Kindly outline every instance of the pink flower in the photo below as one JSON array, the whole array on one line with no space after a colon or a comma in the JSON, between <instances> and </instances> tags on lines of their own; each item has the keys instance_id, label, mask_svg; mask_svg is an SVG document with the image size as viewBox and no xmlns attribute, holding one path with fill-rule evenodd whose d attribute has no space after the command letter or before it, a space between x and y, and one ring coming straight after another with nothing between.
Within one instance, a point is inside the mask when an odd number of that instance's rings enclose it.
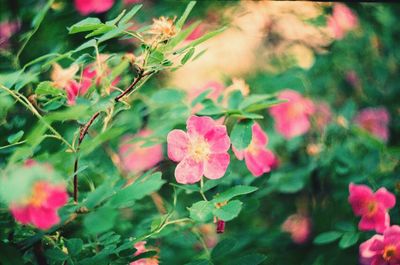
<instances>
[{"instance_id":1,"label":"pink flower","mask_svg":"<svg viewBox=\"0 0 400 265\"><path fill-rule=\"evenodd\" d=\"M353 13L351 9L349 8L344 4L340 3L335 3L333 9L333 14L328 19L328 26L331 31L336 39L342 39L348 31L350 31L354 29L358 26L358 20L357 15Z\"/></svg>"},{"instance_id":2,"label":"pink flower","mask_svg":"<svg viewBox=\"0 0 400 265\"><path fill-rule=\"evenodd\" d=\"M200 181L203 175L210 179L220 179L225 173L230 161L230 157L228 153L230 145L230 140L227 134L226 126L222 125L217 125L215 121L209 117L200 117L192 115L187 121L187 132L176 129L170 132L167 137L168 149L168 157L172 160L179 163L175 170L175 176L178 183L187 184L191 184Z\"/></svg>"},{"instance_id":3,"label":"pink flower","mask_svg":"<svg viewBox=\"0 0 400 265\"><path fill-rule=\"evenodd\" d=\"M130 265L157 265L159 264L157 255L153 257L140 259L130 263ZM137 243L134 246L136 249L134 256L137 256L147 251L146 246L145 248L146 241L141 241Z\"/></svg>"},{"instance_id":4,"label":"pink flower","mask_svg":"<svg viewBox=\"0 0 400 265\"><path fill-rule=\"evenodd\" d=\"M379 233L384 232L386 228L390 225L390 218L387 210L393 208L396 202L396 199L394 195L386 190L386 188L381 188L374 193L372 191L368 186L362 185L356 185L352 183L349 186L349 190L350 194L348 200L352 207L353 211L356 216L362 216L358 226L360 230L374 230Z\"/></svg>"},{"instance_id":5,"label":"pink flower","mask_svg":"<svg viewBox=\"0 0 400 265\"><path fill-rule=\"evenodd\" d=\"M257 177L262 175L264 173L270 172L272 168L277 165L277 160L275 156L271 151L266 148L268 142L268 138L267 134L263 131L261 127L258 123L254 123L252 127L252 138L251 142L247 148L243 150L237 150L236 148L232 147L233 152L239 160L245 159L246 166L253 175Z\"/></svg>"},{"instance_id":6,"label":"pink flower","mask_svg":"<svg viewBox=\"0 0 400 265\"><path fill-rule=\"evenodd\" d=\"M147 137L151 136L153 132L149 129L143 129L138 133L132 137L133 136L128 136L124 138L121 145L120 144L119 152L124 169L131 172L136 173L142 172L150 169L155 166L161 161L163 160L163 154L162 145L158 144L148 147L142 147L145 141L140 141L132 142L133 139L140 137Z\"/></svg>"},{"instance_id":7,"label":"pink flower","mask_svg":"<svg viewBox=\"0 0 400 265\"><path fill-rule=\"evenodd\" d=\"M0 49L3 48L7 48L9 44L9 39L20 29L21 25L21 23L17 20L13 21L5 21L0 23Z\"/></svg>"},{"instance_id":8,"label":"pink flower","mask_svg":"<svg viewBox=\"0 0 400 265\"><path fill-rule=\"evenodd\" d=\"M315 104L315 112L313 116L315 123L316 126L318 130L323 131L324 128L331 122L332 118L332 114L331 110L329 106L326 102L320 102Z\"/></svg>"},{"instance_id":9,"label":"pink flower","mask_svg":"<svg viewBox=\"0 0 400 265\"><path fill-rule=\"evenodd\" d=\"M123 0L124 5L128 5L141 3L143 0Z\"/></svg>"},{"instance_id":10,"label":"pink flower","mask_svg":"<svg viewBox=\"0 0 400 265\"><path fill-rule=\"evenodd\" d=\"M87 15L91 13L102 13L108 10L113 6L114 2L114 0L74 0L75 7L78 12L82 15Z\"/></svg>"},{"instance_id":11,"label":"pink flower","mask_svg":"<svg viewBox=\"0 0 400 265\"><path fill-rule=\"evenodd\" d=\"M281 99L288 100L288 102L281 103L276 106L270 108L270 115L274 118L275 122L275 129L287 139L289 139L301 135L307 132L310 128L310 117L315 111L314 105L312 101L308 99L303 97L302 95L295 91L287 89L279 93L278 98Z\"/></svg>"},{"instance_id":12,"label":"pink flower","mask_svg":"<svg viewBox=\"0 0 400 265\"><path fill-rule=\"evenodd\" d=\"M290 216L289 216L282 225L281 228L284 232L286 232L290 234L292 239L294 243L300 244L305 243L308 239L311 233L311 222L309 218L301 214L294 214Z\"/></svg>"},{"instance_id":13,"label":"pink flower","mask_svg":"<svg viewBox=\"0 0 400 265\"><path fill-rule=\"evenodd\" d=\"M362 265L400 265L400 226L395 225L388 228L384 231L383 235L375 235L371 238L360 245L359 251L360 255L360 261Z\"/></svg>"},{"instance_id":14,"label":"pink flower","mask_svg":"<svg viewBox=\"0 0 400 265\"><path fill-rule=\"evenodd\" d=\"M206 25L203 23L201 23L195 28L185 40L188 41L192 41L197 39L204 35L206 29ZM191 23L187 25L190 26Z\"/></svg>"},{"instance_id":15,"label":"pink flower","mask_svg":"<svg viewBox=\"0 0 400 265\"><path fill-rule=\"evenodd\" d=\"M361 110L355 118L355 123L364 129L382 140L387 141L389 137L389 133L388 124L390 120L390 116L387 110L383 107L379 107L377 108L368 108Z\"/></svg>"},{"instance_id":16,"label":"pink flower","mask_svg":"<svg viewBox=\"0 0 400 265\"><path fill-rule=\"evenodd\" d=\"M30 196L21 202L11 204L10 207L11 212L17 221L23 224L31 224L42 230L47 230L61 221L58 215L58 209L65 205L67 203L68 197L65 187L62 185L55 185L44 180L39 180L33 186Z\"/></svg>"}]
</instances>

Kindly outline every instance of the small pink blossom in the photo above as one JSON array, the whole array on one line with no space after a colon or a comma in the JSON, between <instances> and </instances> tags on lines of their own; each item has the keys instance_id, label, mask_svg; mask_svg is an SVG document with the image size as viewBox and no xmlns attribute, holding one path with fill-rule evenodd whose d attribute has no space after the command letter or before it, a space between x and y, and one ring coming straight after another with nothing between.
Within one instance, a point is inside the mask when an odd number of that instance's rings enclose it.
<instances>
[{"instance_id":1,"label":"small pink blossom","mask_svg":"<svg viewBox=\"0 0 400 265\"><path fill-rule=\"evenodd\" d=\"M311 220L307 217L301 214L293 214L288 217L282 225L281 227L282 231L286 232L290 234L293 241L294 242L298 244L302 244L306 242L309 238L311 233Z\"/></svg>"},{"instance_id":2,"label":"small pink blossom","mask_svg":"<svg viewBox=\"0 0 400 265\"><path fill-rule=\"evenodd\" d=\"M388 209L394 208L396 201L395 196L384 188L380 188L374 194L368 186L364 185L356 185L352 183L349 186L349 192L350 194L348 200L352 207L353 211L356 216L362 216L358 226L361 231L374 230L378 233L383 233L390 224L390 218L388 213Z\"/></svg>"},{"instance_id":3,"label":"small pink blossom","mask_svg":"<svg viewBox=\"0 0 400 265\"><path fill-rule=\"evenodd\" d=\"M400 226L395 225L388 228L384 231L383 235L375 235L371 238L360 245L359 249L360 257L360 261L362 265L400 265Z\"/></svg>"},{"instance_id":4,"label":"small pink blossom","mask_svg":"<svg viewBox=\"0 0 400 265\"><path fill-rule=\"evenodd\" d=\"M344 4L342 3L336 3L333 7L333 14L328 19L328 26L330 30L331 30L333 34L335 39L341 39L345 36L347 32L352 30L356 28L358 25L358 19L356 14L349 8Z\"/></svg>"},{"instance_id":5,"label":"small pink blossom","mask_svg":"<svg viewBox=\"0 0 400 265\"><path fill-rule=\"evenodd\" d=\"M158 257L156 256L149 258L143 258L130 263L130 265L157 265L159 264ZM147 241L141 241L137 243L134 246L136 250L134 256L137 256L147 251L146 246L145 248L146 242Z\"/></svg>"},{"instance_id":6,"label":"small pink blossom","mask_svg":"<svg viewBox=\"0 0 400 265\"><path fill-rule=\"evenodd\" d=\"M11 203L10 208L11 212L17 221L23 224L30 224L42 230L46 230L59 223L60 219L58 215L58 209L65 205L67 203L68 197L65 187L62 185L55 185L44 180L39 180L33 186L30 196L21 202Z\"/></svg>"},{"instance_id":7,"label":"small pink blossom","mask_svg":"<svg viewBox=\"0 0 400 265\"><path fill-rule=\"evenodd\" d=\"M274 118L275 122L275 129L287 139L289 139L301 135L307 132L310 128L310 116L315 113L315 108L313 103L310 99L305 98L299 93L292 90L288 89L280 92L278 96L279 99L287 100L288 102L281 103L276 106L270 107L270 115Z\"/></svg>"},{"instance_id":8,"label":"small pink blossom","mask_svg":"<svg viewBox=\"0 0 400 265\"><path fill-rule=\"evenodd\" d=\"M220 179L225 173L230 161L230 157L228 153L230 145L230 140L227 133L226 126L217 124L214 120L209 117L200 117L193 115L187 121L187 132L176 129L170 132L167 137L168 149L168 157L175 162L179 162L175 170L175 177L178 183L187 184L191 184L200 181L203 175L207 178L212 179Z\"/></svg>"},{"instance_id":9,"label":"small pink blossom","mask_svg":"<svg viewBox=\"0 0 400 265\"><path fill-rule=\"evenodd\" d=\"M139 3L143 2L143 0L123 0L124 5L138 4Z\"/></svg>"},{"instance_id":10,"label":"small pink blossom","mask_svg":"<svg viewBox=\"0 0 400 265\"><path fill-rule=\"evenodd\" d=\"M113 5L114 4L114 0L74 0L75 7L78 12L82 15L87 15L91 13L102 13L109 10Z\"/></svg>"},{"instance_id":11,"label":"small pink blossom","mask_svg":"<svg viewBox=\"0 0 400 265\"><path fill-rule=\"evenodd\" d=\"M388 125L390 120L390 116L386 108L382 107L378 107L376 108L368 108L361 110L355 118L355 123L364 129L382 140L387 141L389 137L389 132Z\"/></svg>"},{"instance_id":12,"label":"small pink blossom","mask_svg":"<svg viewBox=\"0 0 400 265\"><path fill-rule=\"evenodd\" d=\"M252 174L257 177L262 175L263 173L267 173L271 171L277 164L277 159L271 151L266 148L268 142L268 138L267 134L263 131L261 127L258 123L254 123L252 127L252 138L251 142L248 147L243 150L238 150L232 146L232 149L236 157L240 160L244 159L247 167Z\"/></svg>"},{"instance_id":13,"label":"small pink blossom","mask_svg":"<svg viewBox=\"0 0 400 265\"><path fill-rule=\"evenodd\" d=\"M13 21L5 21L0 23L0 49L4 49L8 47L9 45L9 39L20 29L21 25L21 23L17 20Z\"/></svg>"},{"instance_id":14,"label":"small pink blossom","mask_svg":"<svg viewBox=\"0 0 400 265\"><path fill-rule=\"evenodd\" d=\"M143 129L138 133L132 137L133 136L128 136L124 138L119 148L119 152L124 169L133 173L137 173L145 171L150 169L155 166L161 161L163 160L163 154L162 145L158 144L148 147L142 147L145 141L140 141L132 142L133 139L138 138L150 137L154 133L149 129Z\"/></svg>"},{"instance_id":15,"label":"small pink blossom","mask_svg":"<svg viewBox=\"0 0 400 265\"><path fill-rule=\"evenodd\" d=\"M318 130L323 131L326 126L331 122L332 118L332 114L331 110L329 106L326 102L317 102L319 103L315 103L315 112L313 116L313 118L315 122L315 124Z\"/></svg>"},{"instance_id":16,"label":"small pink blossom","mask_svg":"<svg viewBox=\"0 0 400 265\"><path fill-rule=\"evenodd\" d=\"M206 30L206 25L203 23L201 23L193 30L185 40L188 41L192 41L197 39L204 35L204 34ZM190 26L190 25L191 24L187 25Z\"/></svg>"},{"instance_id":17,"label":"small pink blossom","mask_svg":"<svg viewBox=\"0 0 400 265\"><path fill-rule=\"evenodd\" d=\"M360 79L356 72L353 70L351 70L347 72L345 78L346 80L351 86L356 88L360 86Z\"/></svg>"}]
</instances>

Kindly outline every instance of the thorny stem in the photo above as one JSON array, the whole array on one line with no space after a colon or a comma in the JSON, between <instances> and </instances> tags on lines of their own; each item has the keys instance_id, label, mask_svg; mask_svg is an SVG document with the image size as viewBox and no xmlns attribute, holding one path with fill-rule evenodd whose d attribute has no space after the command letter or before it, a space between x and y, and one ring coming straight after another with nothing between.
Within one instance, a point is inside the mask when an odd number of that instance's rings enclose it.
<instances>
[{"instance_id":1,"label":"thorny stem","mask_svg":"<svg viewBox=\"0 0 400 265\"><path fill-rule=\"evenodd\" d=\"M148 76L152 75L155 71L144 72L143 68L139 68L138 75L133 81L122 93L115 97L114 101L119 102L121 98L130 93L136 91L136 86L142 78ZM76 148L76 153L78 153L80 148L81 143L83 142L84 138L88 132L89 129L97 118L99 117L100 113L101 112L96 112L90 119L80 130L77 147ZM74 202L77 203L78 201L78 178L79 158L79 154L77 154L74 163L73 192Z\"/></svg>"}]
</instances>

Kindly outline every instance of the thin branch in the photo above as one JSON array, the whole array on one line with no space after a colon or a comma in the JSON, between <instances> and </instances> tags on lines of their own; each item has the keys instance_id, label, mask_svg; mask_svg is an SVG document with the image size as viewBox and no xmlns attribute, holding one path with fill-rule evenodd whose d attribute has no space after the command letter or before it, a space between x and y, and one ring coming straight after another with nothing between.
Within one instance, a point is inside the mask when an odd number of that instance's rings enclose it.
<instances>
[{"instance_id":1,"label":"thin branch","mask_svg":"<svg viewBox=\"0 0 400 265\"><path fill-rule=\"evenodd\" d=\"M94 121L98 118L100 112L96 112L90 119L83 127L81 127L79 135L78 144L76 148L76 151L77 155L75 159L74 166L73 188L73 192L74 202L77 203L78 201L78 176L79 160L79 156L78 151L79 153L80 146L89 129L92 125ZM115 102L119 102L121 98L122 98L132 92L136 91L136 86L139 82L144 77L152 75L155 71L144 72L143 68L139 68L138 75L128 87L120 94L114 98Z\"/></svg>"}]
</instances>

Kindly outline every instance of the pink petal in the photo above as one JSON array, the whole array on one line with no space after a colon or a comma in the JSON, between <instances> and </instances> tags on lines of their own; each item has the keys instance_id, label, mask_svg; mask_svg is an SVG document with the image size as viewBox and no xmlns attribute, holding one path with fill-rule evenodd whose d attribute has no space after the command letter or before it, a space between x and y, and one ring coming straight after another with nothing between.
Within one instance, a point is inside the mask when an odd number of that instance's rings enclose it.
<instances>
[{"instance_id":1,"label":"pink petal","mask_svg":"<svg viewBox=\"0 0 400 265\"><path fill-rule=\"evenodd\" d=\"M204 165L203 161L197 162L194 160L187 157L182 160L177 166L175 170L175 177L177 182L183 184L192 184L198 182L201 178L204 172Z\"/></svg>"},{"instance_id":2,"label":"pink petal","mask_svg":"<svg viewBox=\"0 0 400 265\"><path fill-rule=\"evenodd\" d=\"M168 153L168 157L172 160L176 162L178 162L182 160L186 155L188 151L188 147L189 141L187 134L184 131L175 129L170 132L167 137Z\"/></svg>"},{"instance_id":3,"label":"pink petal","mask_svg":"<svg viewBox=\"0 0 400 265\"><path fill-rule=\"evenodd\" d=\"M226 126L222 125L217 125L219 126L216 126L208 132L205 136L206 141L210 144L210 149L212 153L223 153L228 151L230 146L230 140L227 133Z\"/></svg>"},{"instance_id":4,"label":"pink petal","mask_svg":"<svg viewBox=\"0 0 400 265\"><path fill-rule=\"evenodd\" d=\"M56 210L48 208L40 207L29 207L29 210L32 224L38 228L44 230L46 230L59 223L60 219Z\"/></svg>"},{"instance_id":5,"label":"pink petal","mask_svg":"<svg viewBox=\"0 0 400 265\"><path fill-rule=\"evenodd\" d=\"M210 179L218 179L224 176L225 173L230 162L230 157L228 153L222 153L218 154L211 154L205 164L205 168L204 173L205 177L206 177Z\"/></svg>"},{"instance_id":6,"label":"pink petal","mask_svg":"<svg viewBox=\"0 0 400 265\"><path fill-rule=\"evenodd\" d=\"M350 183L349 188L349 192L350 194L348 200L351 205L355 215L363 215L367 209L366 209L365 205L369 201L373 200L373 195L372 191L368 186L364 185L356 185L352 183Z\"/></svg>"},{"instance_id":7,"label":"pink petal","mask_svg":"<svg viewBox=\"0 0 400 265\"><path fill-rule=\"evenodd\" d=\"M232 150L238 160L242 160L244 159L244 155L245 151L244 150L240 150L236 149L233 145L232 148Z\"/></svg>"},{"instance_id":8,"label":"pink petal","mask_svg":"<svg viewBox=\"0 0 400 265\"><path fill-rule=\"evenodd\" d=\"M57 187L52 187L50 191L47 192L49 192L48 197L45 203L45 207L50 208L59 208L63 206L67 203L68 199L68 195L65 189L65 187L61 186Z\"/></svg>"},{"instance_id":9,"label":"pink petal","mask_svg":"<svg viewBox=\"0 0 400 265\"><path fill-rule=\"evenodd\" d=\"M253 154L249 152L245 152L245 162L247 167L252 174L257 177L262 175L264 173L270 172L272 166L275 162L275 158L274 154L270 151L265 149L259 149Z\"/></svg>"},{"instance_id":10,"label":"pink petal","mask_svg":"<svg viewBox=\"0 0 400 265\"><path fill-rule=\"evenodd\" d=\"M67 103L70 105L74 105L76 100L77 95L78 97L80 87L78 83L74 80L73 80L69 82L66 88L67 98Z\"/></svg>"},{"instance_id":11,"label":"pink petal","mask_svg":"<svg viewBox=\"0 0 400 265\"><path fill-rule=\"evenodd\" d=\"M396 197L385 188L383 187L376 191L375 196L376 200L380 203L387 209L393 208L395 206L396 202Z\"/></svg>"},{"instance_id":12,"label":"pink petal","mask_svg":"<svg viewBox=\"0 0 400 265\"><path fill-rule=\"evenodd\" d=\"M200 136L204 136L212 129L216 126L215 122L212 118L208 117L200 117L193 115L187 120L187 130L189 137L200 135Z\"/></svg>"},{"instance_id":13,"label":"pink petal","mask_svg":"<svg viewBox=\"0 0 400 265\"><path fill-rule=\"evenodd\" d=\"M376 223L374 218L370 218L366 216L362 216L360 221L358 225L358 228L362 231L376 230L375 229Z\"/></svg>"},{"instance_id":14,"label":"pink petal","mask_svg":"<svg viewBox=\"0 0 400 265\"><path fill-rule=\"evenodd\" d=\"M28 208L25 207L11 206L10 210L16 221L20 222L22 224L28 224L30 221L29 211Z\"/></svg>"},{"instance_id":15,"label":"pink petal","mask_svg":"<svg viewBox=\"0 0 400 265\"><path fill-rule=\"evenodd\" d=\"M359 248L359 252L361 257L364 258L370 258L378 254L380 254L379 252L371 250L371 246L374 244L383 244L383 236L381 235L374 235L373 237L366 241L361 244Z\"/></svg>"},{"instance_id":16,"label":"pink petal","mask_svg":"<svg viewBox=\"0 0 400 265\"><path fill-rule=\"evenodd\" d=\"M400 244L400 226L396 225L391 226L385 230L384 235L384 241L385 245L394 244L392 245Z\"/></svg>"},{"instance_id":17,"label":"pink petal","mask_svg":"<svg viewBox=\"0 0 400 265\"><path fill-rule=\"evenodd\" d=\"M252 141L258 142L256 143L263 146L265 146L268 142L268 137L266 133L264 132L259 124L255 122L252 127Z\"/></svg>"},{"instance_id":18,"label":"pink petal","mask_svg":"<svg viewBox=\"0 0 400 265\"><path fill-rule=\"evenodd\" d=\"M101 13L106 11L111 8L114 3L114 0L75 0L74 3L75 3L75 7L78 11L80 13L83 15L86 15L93 12L94 13Z\"/></svg>"}]
</instances>

